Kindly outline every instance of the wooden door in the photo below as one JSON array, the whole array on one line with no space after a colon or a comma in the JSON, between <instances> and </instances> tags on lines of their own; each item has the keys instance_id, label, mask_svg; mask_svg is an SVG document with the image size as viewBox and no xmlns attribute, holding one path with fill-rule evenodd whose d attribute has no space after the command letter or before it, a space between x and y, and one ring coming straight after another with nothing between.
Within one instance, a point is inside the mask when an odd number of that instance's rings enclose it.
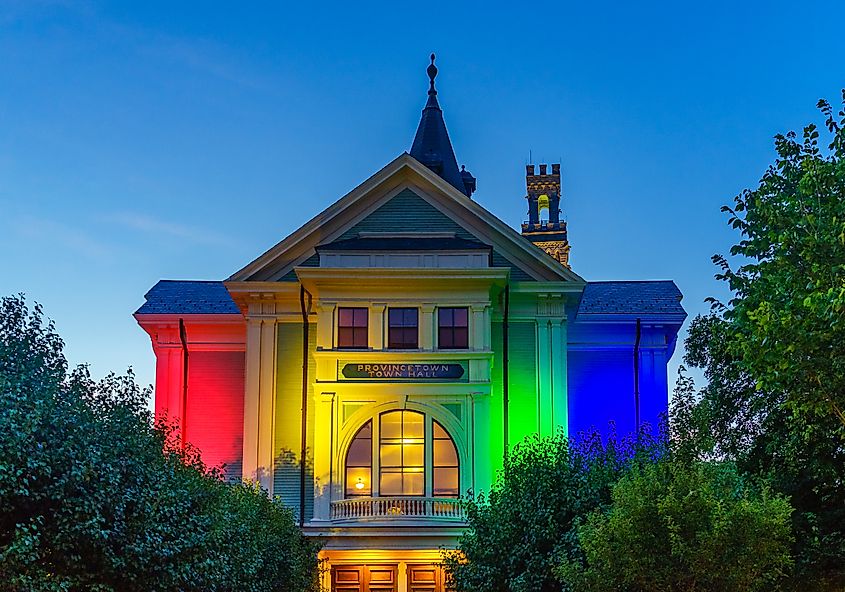
<instances>
[{"instance_id":1,"label":"wooden door","mask_svg":"<svg viewBox=\"0 0 845 592\"><path fill-rule=\"evenodd\" d=\"M333 565L332 570L332 592L397 592L397 565Z\"/></svg>"},{"instance_id":2,"label":"wooden door","mask_svg":"<svg viewBox=\"0 0 845 592\"><path fill-rule=\"evenodd\" d=\"M446 585L446 578L443 569L440 565L432 564L427 564L415 565L409 564L407 567L407 574L408 578L407 587L408 592L450 592Z\"/></svg>"}]
</instances>

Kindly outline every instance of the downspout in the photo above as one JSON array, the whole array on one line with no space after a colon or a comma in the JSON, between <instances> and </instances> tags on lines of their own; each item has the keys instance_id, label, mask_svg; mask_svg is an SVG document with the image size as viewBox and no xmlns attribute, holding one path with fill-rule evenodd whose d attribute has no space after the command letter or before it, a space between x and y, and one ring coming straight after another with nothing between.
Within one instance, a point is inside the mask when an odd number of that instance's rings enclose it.
<instances>
[{"instance_id":1,"label":"downspout","mask_svg":"<svg viewBox=\"0 0 845 592\"><path fill-rule=\"evenodd\" d=\"M186 330L183 318L179 317L179 334L182 350L182 398L181 431L181 449L184 454L187 440L187 410L188 388L188 354Z\"/></svg>"},{"instance_id":2,"label":"downspout","mask_svg":"<svg viewBox=\"0 0 845 592\"><path fill-rule=\"evenodd\" d=\"M635 418L636 436L639 441L640 433L640 408L639 359L639 354L641 335L641 318L636 318L635 339L633 354L634 375L634 392L635 414Z\"/></svg>"},{"instance_id":3,"label":"downspout","mask_svg":"<svg viewBox=\"0 0 845 592\"><path fill-rule=\"evenodd\" d=\"M300 527L304 526L305 518L306 465L307 439L308 380L309 329L308 314L311 297L309 293L309 308L306 307L305 301L306 289L301 285L300 296L300 301L303 326L302 363L302 382L301 415L300 484L300 500L299 523Z\"/></svg>"},{"instance_id":4,"label":"downspout","mask_svg":"<svg viewBox=\"0 0 845 592\"><path fill-rule=\"evenodd\" d=\"M509 422L509 327L509 284L505 286L504 301L503 326L503 367L502 371L503 377L503 398L504 458L507 459L509 442L508 440Z\"/></svg>"}]
</instances>

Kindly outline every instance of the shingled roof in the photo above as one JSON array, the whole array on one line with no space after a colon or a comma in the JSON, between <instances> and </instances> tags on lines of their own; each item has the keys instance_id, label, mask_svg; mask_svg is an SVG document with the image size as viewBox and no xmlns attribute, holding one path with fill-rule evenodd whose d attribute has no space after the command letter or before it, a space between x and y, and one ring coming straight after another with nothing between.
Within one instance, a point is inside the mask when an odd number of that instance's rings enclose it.
<instances>
[{"instance_id":1,"label":"shingled roof","mask_svg":"<svg viewBox=\"0 0 845 592\"><path fill-rule=\"evenodd\" d=\"M581 299L576 318L580 320L603 320L625 316L632 317L662 317L669 321L683 322L687 315L681 304L682 294L672 280L664 281L621 281L589 282L586 286Z\"/></svg>"},{"instance_id":2,"label":"shingled roof","mask_svg":"<svg viewBox=\"0 0 845 592\"><path fill-rule=\"evenodd\" d=\"M232 299L222 281L195 281L161 280L145 294L146 301L134 314L240 314L240 310Z\"/></svg>"}]
</instances>

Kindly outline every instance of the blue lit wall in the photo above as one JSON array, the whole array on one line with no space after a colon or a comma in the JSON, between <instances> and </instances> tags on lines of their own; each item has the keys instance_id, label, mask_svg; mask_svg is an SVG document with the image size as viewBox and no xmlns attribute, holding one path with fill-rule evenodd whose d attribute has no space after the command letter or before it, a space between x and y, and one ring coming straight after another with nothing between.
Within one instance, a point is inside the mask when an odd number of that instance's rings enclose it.
<instances>
[{"instance_id":1,"label":"blue lit wall","mask_svg":"<svg viewBox=\"0 0 845 592\"><path fill-rule=\"evenodd\" d=\"M619 436L635 432L636 408L634 390L634 367L635 323L606 324L578 323L570 324L569 337L568 379L569 434L576 437L579 432L597 430L606 433L612 421ZM661 417L667 411L669 399L667 375L667 364L673 350L677 327L642 325L639 352L639 403L641 423L648 423L656 428Z\"/></svg>"}]
</instances>

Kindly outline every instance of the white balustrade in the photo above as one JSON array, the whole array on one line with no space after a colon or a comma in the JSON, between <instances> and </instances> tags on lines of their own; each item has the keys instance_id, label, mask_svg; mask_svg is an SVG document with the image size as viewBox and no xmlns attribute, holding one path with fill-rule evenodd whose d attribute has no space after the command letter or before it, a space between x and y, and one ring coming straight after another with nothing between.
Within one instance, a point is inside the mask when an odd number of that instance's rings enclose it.
<instances>
[{"instance_id":1,"label":"white balustrade","mask_svg":"<svg viewBox=\"0 0 845 592\"><path fill-rule=\"evenodd\" d=\"M335 520L427 518L441 520L462 521L466 518L462 501L454 498L393 497L361 497L336 501L331 503L331 518Z\"/></svg>"}]
</instances>

